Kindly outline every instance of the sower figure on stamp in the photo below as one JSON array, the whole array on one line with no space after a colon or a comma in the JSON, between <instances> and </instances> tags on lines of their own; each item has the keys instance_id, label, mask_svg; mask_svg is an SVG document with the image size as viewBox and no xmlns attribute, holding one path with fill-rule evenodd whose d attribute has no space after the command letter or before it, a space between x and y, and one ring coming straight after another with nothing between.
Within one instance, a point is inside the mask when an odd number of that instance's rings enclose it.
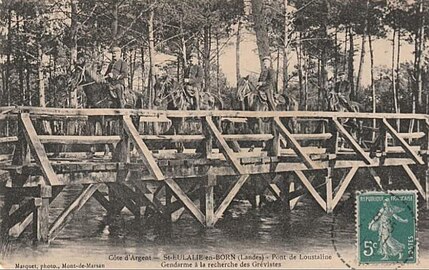
<instances>
[{"instance_id":1,"label":"sower figure on stamp","mask_svg":"<svg viewBox=\"0 0 429 270\"><path fill-rule=\"evenodd\" d=\"M191 53L189 60L189 64L184 73L184 84L186 93L191 97L192 102L195 102L194 106L191 106L197 110L201 109L200 108L200 92L202 87L203 77L203 71L202 67L198 64L197 60L197 56L195 53Z\"/></svg>"},{"instance_id":2,"label":"sower figure on stamp","mask_svg":"<svg viewBox=\"0 0 429 270\"><path fill-rule=\"evenodd\" d=\"M261 72L260 76L258 80L258 90L262 91L266 93L269 110L274 111L276 107L276 104L274 98L274 92L275 77L275 73L272 67L271 66L271 59L269 56L265 56L264 58L263 56L263 68Z\"/></svg>"},{"instance_id":3,"label":"sower figure on stamp","mask_svg":"<svg viewBox=\"0 0 429 270\"><path fill-rule=\"evenodd\" d=\"M107 80L109 83L109 87L110 93L112 97L118 100L119 105L120 109L125 107L125 87L126 80L128 76L128 66L126 62L121 58L121 49L118 47L113 47L111 51L112 53L112 60L106 72L105 76L107 76Z\"/></svg>"}]
</instances>

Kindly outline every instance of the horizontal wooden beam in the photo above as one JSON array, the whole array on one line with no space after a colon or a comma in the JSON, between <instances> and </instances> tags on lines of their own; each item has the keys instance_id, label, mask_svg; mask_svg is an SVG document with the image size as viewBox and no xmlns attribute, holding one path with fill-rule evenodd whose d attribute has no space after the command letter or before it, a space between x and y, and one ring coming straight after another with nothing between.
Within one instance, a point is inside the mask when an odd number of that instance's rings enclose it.
<instances>
[{"instance_id":1,"label":"horizontal wooden beam","mask_svg":"<svg viewBox=\"0 0 429 270\"><path fill-rule=\"evenodd\" d=\"M18 141L18 137L16 136L11 136L9 137L4 137L0 138L0 143L11 143L16 142Z\"/></svg>"},{"instance_id":2,"label":"horizontal wooden beam","mask_svg":"<svg viewBox=\"0 0 429 270\"><path fill-rule=\"evenodd\" d=\"M39 135L39 138L42 143L46 143L67 144L65 145L72 144L90 144L88 145L96 144L100 144L117 143L121 140L120 136L113 135L111 136L72 136L66 135L68 136L60 135Z\"/></svg>"},{"instance_id":3,"label":"horizontal wooden beam","mask_svg":"<svg viewBox=\"0 0 429 270\"><path fill-rule=\"evenodd\" d=\"M398 136L404 139L419 139L424 137L425 135L425 133L423 132L414 132L412 133L397 133ZM393 137L389 134L388 133L388 138L392 138Z\"/></svg>"},{"instance_id":4,"label":"horizontal wooden beam","mask_svg":"<svg viewBox=\"0 0 429 270\"><path fill-rule=\"evenodd\" d=\"M140 135L140 136L143 140L147 140L152 141L152 140L161 141L180 142L194 142L201 141L205 139L204 135Z\"/></svg>"},{"instance_id":5,"label":"horizontal wooden beam","mask_svg":"<svg viewBox=\"0 0 429 270\"><path fill-rule=\"evenodd\" d=\"M79 109L57 108L25 107L16 107L8 112L8 114L17 114L23 112L27 112L33 115L64 116L92 116L103 115L108 116L131 115L137 115L147 117L168 117L170 118L177 117L181 118L186 117L203 117L207 116L220 117L229 117L233 118L248 117L254 118L281 117L312 118L324 118L328 119L332 118L332 112L318 111L239 111L217 110L207 111L203 110L199 111L168 111L154 110L132 109ZM335 116L339 118L379 119L417 119L426 120L429 116L422 114L413 114L381 113L369 113L339 112L335 112Z\"/></svg>"}]
</instances>

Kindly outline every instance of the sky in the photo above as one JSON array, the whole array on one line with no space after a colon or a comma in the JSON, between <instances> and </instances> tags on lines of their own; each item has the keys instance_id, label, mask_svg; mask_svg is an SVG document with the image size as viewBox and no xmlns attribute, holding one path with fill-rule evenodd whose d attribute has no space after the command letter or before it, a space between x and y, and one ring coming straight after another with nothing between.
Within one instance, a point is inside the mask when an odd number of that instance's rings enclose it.
<instances>
[{"instance_id":1,"label":"sky","mask_svg":"<svg viewBox=\"0 0 429 270\"><path fill-rule=\"evenodd\" d=\"M242 40L240 44L240 70L243 77L250 74L254 74L258 75L260 71L259 58L258 59L256 40L255 34L248 31L242 31ZM222 51L220 56L221 70L226 76L227 82L230 86L236 86L236 78L235 63L236 59L235 46L235 39L234 37ZM391 67L392 47L392 41L386 38L386 39L373 40L374 58L374 67L381 66ZM363 86L370 84L370 57L369 53L368 42L366 42L366 52L365 62L363 67L362 82ZM413 61L413 45L403 41L401 45L401 55L400 62ZM360 57L361 38L356 36L355 43L355 48L358 50L355 55L355 76L357 73ZM293 71L293 67L296 63L296 54L292 50L289 54L290 65L289 72ZM273 68L276 69L276 61L273 61ZM277 55L273 54L271 59L275 59ZM282 59L280 59L280 66L282 62Z\"/></svg>"}]
</instances>

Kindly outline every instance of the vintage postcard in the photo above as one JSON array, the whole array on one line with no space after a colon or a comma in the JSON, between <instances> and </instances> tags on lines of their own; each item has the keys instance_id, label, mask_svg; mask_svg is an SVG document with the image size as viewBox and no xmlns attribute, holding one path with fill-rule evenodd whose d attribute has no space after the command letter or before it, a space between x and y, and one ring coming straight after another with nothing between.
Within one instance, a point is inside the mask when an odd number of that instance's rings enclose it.
<instances>
[{"instance_id":1,"label":"vintage postcard","mask_svg":"<svg viewBox=\"0 0 429 270\"><path fill-rule=\"evenodd\" d=\"M429 269L429 99L428 52L429 1L419 0L7 0L0 1L0 269L375 269Z\"/></svg>"}]
</instances>

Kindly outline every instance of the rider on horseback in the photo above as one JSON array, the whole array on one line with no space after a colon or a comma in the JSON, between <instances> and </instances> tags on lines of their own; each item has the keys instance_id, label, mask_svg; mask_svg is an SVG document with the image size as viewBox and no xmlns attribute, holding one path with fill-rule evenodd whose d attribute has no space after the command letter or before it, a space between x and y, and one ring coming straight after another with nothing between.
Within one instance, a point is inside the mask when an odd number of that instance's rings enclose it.
<instances>
[{"instance_id":1,"label":"rider on horseback","mask_svg":"<svg viewBox=\"0 0 429 270\"><path fill-rule=\"evenodd\" d=\"M200 108L200 91L202 87L203 77L203 71L202 67L198 65L197 60L197 56L195 53L191 53L189 60L189 64L186 68L184 74L184 83L186 94L190 96L192 101L195 101L195 107L198 111Z\"/></svg>"},{"instance_id":2,"label":"rider on horseback","mask_svg":"<svg viewBox=\"0 0 429 270\"><path fill-rule=\"evenodd\" d=\"M338 78L336 82L335 81L334 90L335 92L338 97L339 101L343 107L345 107L349 112L353 112L353 110L350 104L350 91L351 93L350 85L349 81L345 78L345 73L341 71L338 75Z\"/></svg>"},{"instance_id":3,"label":"rider on horseback","mask_svg":"<svg viewBox=\"0 0 429 270\"><path fill-rule=\"evenodd\" d=\"M274 111L276 107L274 97L274 92L273 94L274 89L275 79L275 73L272 67L271 66L271 59L269 56L265 56L262 60L263 60L263 68L261 72L260 76L258 80L258 91L262 91L266 94L267 98L267 102L270 110Z\"/></svg>"},{"instance_id":4,"label":"rider on horseback","mask_svg":"<svg viewBox=\"0 0 429 270\"><path fill-rule=\"evenodd\" d=\"M112 60L108 67L106 71L105 76L107 76L107 80L109 83L109 89L110 93L113 98L118 99L120 108L125 108L125 88L126 80L128 76L128 66L126 62L121 58L121 49L118 47L113 47L111 51L112 53Z\"/></svg>"}]
</instances>

